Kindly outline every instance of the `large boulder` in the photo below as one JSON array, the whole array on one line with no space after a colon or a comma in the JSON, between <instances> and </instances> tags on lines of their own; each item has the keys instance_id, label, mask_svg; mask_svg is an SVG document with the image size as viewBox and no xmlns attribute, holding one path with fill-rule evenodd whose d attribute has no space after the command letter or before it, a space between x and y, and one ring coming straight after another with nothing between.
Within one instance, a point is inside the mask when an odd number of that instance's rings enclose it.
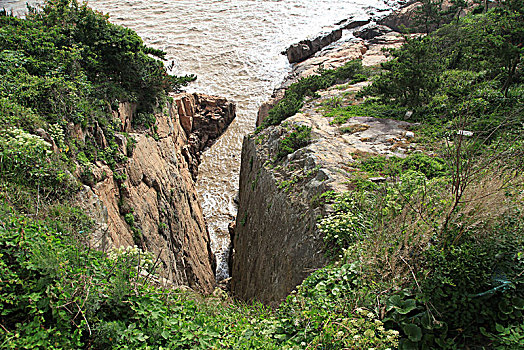
<instances>
[{"instance_id":1,"label":"large boulder","mask_svg":"<svg viewBox=\"0 0 524 350\"><path fill-rule=\"evenodd\" d=\"M365 40L370 40L388 33L393 32L391 31L393 30L386 26L380 25L372 25L364 28L358 31L354 31L354 36L357 37L361 38Z\"/></svg>"},{"instance_id":2,"label":"large boulder","mask_svg":"<svg viewBox=\"0 0 524 350\"><path fill-rule=\"evenodd\" d=\"M342 29L336 29L331 32L322 34L316 38L312 40L303 40L298 43L291 45L288 49L283 52L283 54L287 55L288 61L292 63L300 62L312 56L323 48L338 40L342 37Z\"/></svg>"}]
</instances>

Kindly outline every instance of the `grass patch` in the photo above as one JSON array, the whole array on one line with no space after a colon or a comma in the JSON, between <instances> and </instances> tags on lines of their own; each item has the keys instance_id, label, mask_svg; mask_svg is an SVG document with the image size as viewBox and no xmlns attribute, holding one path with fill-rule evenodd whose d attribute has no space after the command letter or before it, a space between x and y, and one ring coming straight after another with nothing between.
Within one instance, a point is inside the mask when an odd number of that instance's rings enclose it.
<instances>
[{"instance_id":1,"label":"grass patch","mask_svg":"<svg viewBox=\"0 0 524 350\"><path fill-rule=\"evenodd\" d=\"M365 103L351 105L343 107L336 107L325 114L325 117L332 118L331 125L339 125L346 122L353 117L372 117L381 118L402 119L406 112L406 108L399 108L386 105L376 102L363 102Z\"/></svg>"}]
</instances>

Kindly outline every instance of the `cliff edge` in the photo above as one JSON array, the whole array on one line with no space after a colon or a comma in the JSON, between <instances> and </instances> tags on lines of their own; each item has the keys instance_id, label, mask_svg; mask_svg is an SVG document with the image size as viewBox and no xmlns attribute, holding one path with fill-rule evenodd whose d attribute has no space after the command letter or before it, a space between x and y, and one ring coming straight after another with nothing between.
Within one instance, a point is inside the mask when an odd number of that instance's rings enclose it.
<instances>
[{"instance_id":1,"label":"cliff edge","mask_svg":"<svg viewBox=\"0 0 524 350\"><path fill-rule=\"evenodd\" d=\"M338 85L318 92L319 96L305 103L298 113L288 118L279 125L268 127L257 133L246 137L243 144L239 193L239 208L233 237L232 280L231 288L234 295L245 300L257 299L275 306L284 298L312 272L324 266L328 261L325 255L323 238L316 225L318 218L330 213L331 208L322 204L321 195L329 190L339 192L348 190L352 176L352 163L362 154L374 155L379 154L403 157L408 148L412 150L417 146L409 142L413 136L407 122L363 116L352 118L341 124L333 123L333 118L326 117L324 107L330 103L353 104L355 94L369 83L363 82ZM362 60L364 66L373 66L388 59L388 54L381 49L401 46L404 39L397 33L391 31L377 37L373 41L359 40L341 43L322 52L314 57L295 65L292 72L284 81L281 88L276 90L271 100L261 106L256 125L261 125L268 114L268 110L282 99L286 90L294 83L303 78L318 74L318 69L335 69L354 59ZM283 155L282 150L285 140L300 134L300 130L308 132L308 144Z\"/></svg>"},{"instance_id":2,"label":"cliff edge","mask_svg":"<svg viewBox=\"0 0 524 350\"><path fill-rule=\"evenodd\" d=\"M222 134L235 116L235 105L222 98L200 94L180 94L175 96L166 114L156 116L155 135L130 129L134 145L129 145L126 138L117 133L117 139L121 141L120 151L129 158L121 168L112 171L108 165L99 161L92 167L93 181L79 193L77 203L95 220L97 228L90 242L95 248L105 250L115 247L137 246L153 253L163 271L162 275L170 284L185 285L205 293L211 292L214 287L214 257L211 251L208 233L194 182L196 176L200 153ZM122 104L117 115L123 122L123 128L130 124L133 108L128 104ZM84 133L78 133L76 138L85 138ZM103 139L103 134L97 138Z\"/></svg>"}]
</instances>

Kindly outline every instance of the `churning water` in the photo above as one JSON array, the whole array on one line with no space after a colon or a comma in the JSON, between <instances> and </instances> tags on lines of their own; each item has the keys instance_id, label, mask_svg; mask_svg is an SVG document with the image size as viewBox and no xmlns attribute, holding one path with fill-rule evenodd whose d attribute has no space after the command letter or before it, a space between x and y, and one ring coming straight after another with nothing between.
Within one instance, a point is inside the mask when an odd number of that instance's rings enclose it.
<instances>
[{"instance_id":1,"label":"churning water","mask_svg":"<svg viewBox=\"0 0 524 350\"><path fill-rule=\"evenodd\" d=\"M238 186L241 148L243 135L253 131L259 105L268 98L290 68L285 57L279 53L293 43L321 32L333 29L333 24L352 15L360 16L374 9L387 9L389 1L373 0L147 0L89 0L88 5L95 9L109 14L111 22L126 26L136 31L149 46L164 50L167 54L166 66L174 62L173 75L196 74L198 78L187 91L197 91L226 97L237 104L237 118L213 147L205 152L199 170L197 185L212 241L212 249L218 257L217 279L228 277L226 258L229 243L228 224L237 215L234 200ZM12 9L16 12L23 10L25 1L8 0L0 2L0 6Z\"/></svg>"}]
</instances>

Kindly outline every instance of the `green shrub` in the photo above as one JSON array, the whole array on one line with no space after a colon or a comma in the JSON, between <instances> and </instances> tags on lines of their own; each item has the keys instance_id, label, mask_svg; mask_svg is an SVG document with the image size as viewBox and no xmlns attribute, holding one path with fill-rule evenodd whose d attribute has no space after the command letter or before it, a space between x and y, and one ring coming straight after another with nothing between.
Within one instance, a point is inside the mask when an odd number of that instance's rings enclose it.
<instances>
[{"instance_id":1,"label":"green shrub","mask_svg":"<svg viewBox=\"0 0 524 350\"><path fill-rule=\"evenodd\" d=\"M350 61L343 66L334 70L321 70L318 75L314 75L300 79L297 83L293 83L286 91L283 99L276 104L268 113L267 117L263 122L262 127L266 127L272 125L277 125L287 118L297 113L303 105L303 100L305 96L313 96L318 90L325 89L338 83L346 81L358 75L358 80L362 79L362 66L360 61Z\"/></svg>"},{"instance_id":2,"label":"green shrub","mask_svg":"<svg viewBox=\"0 0 524 350\"><path fill-rule=\"evenodd\" d=\"M279 146L279 150L277 154L277 159L281 159L301 148L306 146L310 143L311 137L311 127L306 126L298 126L291 132L281 140Z\"/></svg>"}]
</instances>

